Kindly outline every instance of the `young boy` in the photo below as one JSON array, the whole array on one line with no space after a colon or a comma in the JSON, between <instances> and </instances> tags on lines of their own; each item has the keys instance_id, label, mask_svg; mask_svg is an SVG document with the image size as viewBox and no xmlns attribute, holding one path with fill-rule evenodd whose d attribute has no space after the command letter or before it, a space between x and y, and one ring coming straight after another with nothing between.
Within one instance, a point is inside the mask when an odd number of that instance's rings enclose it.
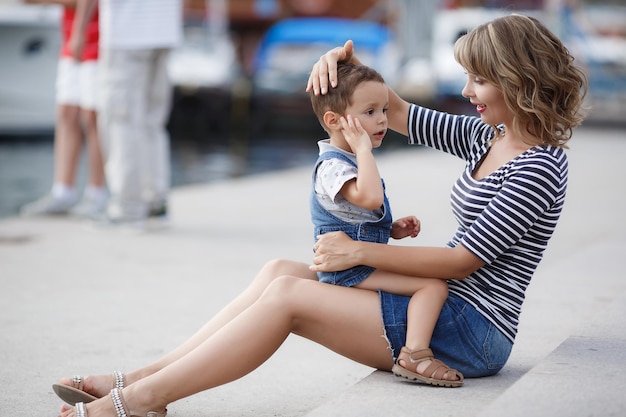
<instances>
[{"instance_id":1,"label":"young boy","mask_svg":"<svg viewBox=\"0 0 626 417\"><path fill-rule=\"evenodd\" d=\"M372 151L380 146L387 130L388 89L379 73L368 67L349 64L339 64L337 70L338 86L324 95L311 95L312 107L329 138L318 142L320 154L315 166L310 204L315 237L329 232L342 231L356 240L386 243L390 237L400 239L408 236L417 237L421 225L415 215L392 221L391 211ZM344 271L317 273L321 282L376 291L380 290L401 295L411 296L407 318L407 339L403 348L417 364L416 372L409 371L404 360L398 360L393 368L394 374L413 380L446 387L457 387L463 385L463 375L434 358L429 346L431 337L442 306L448 295L446 280L408 276L377 270L366 265L360 265Z\"/></svg>"}]
</instances>

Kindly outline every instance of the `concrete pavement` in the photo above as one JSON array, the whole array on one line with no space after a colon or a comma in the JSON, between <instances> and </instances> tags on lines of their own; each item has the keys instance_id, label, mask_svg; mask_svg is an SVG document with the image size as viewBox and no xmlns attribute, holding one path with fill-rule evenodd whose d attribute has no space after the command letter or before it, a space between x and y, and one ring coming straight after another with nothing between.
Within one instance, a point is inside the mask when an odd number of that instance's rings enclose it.
<instances>
[{"instance_id":1,"label":"concrete pavement","mask_svg":"<svg viewBox=\"0 0 626 417\"><path fill-rule=\"evenodd\" d=\"M129 370L154 360L188 337L225 303L241 291L265 261L279 256L308 262L311 255L311 228L308 214L309 166L298 169L205 185L176 189L172 195L172 226L165 230L140 234L117 230L95 230L90 224L70 219L2 219L0 223L0 372L4 386L0 391L0 416L55 416L60 403L49 386L62 376ZM509 364L496 377L468 380L463 388L451 390L406 384L387 374L352 362L303 339L291 336L273 358L252 374L226 386L187 398L169 406L170 417L220 416L468 416L523 415L614 416L626 414L626 401L618 390L626 381L626 283L622 263L626 248L626 168L623 163L626 147L623 129L580 128L570 144L570 183L566 206L552 243L530 286L517 341ZM396 216L415 214L422 220L423 230L418 240L397 242L401 244L442 245L455 228L448 204L449 189L463 165L449 156L411 146L381 155L379 163Z\"/></svg>"}]
</instances>

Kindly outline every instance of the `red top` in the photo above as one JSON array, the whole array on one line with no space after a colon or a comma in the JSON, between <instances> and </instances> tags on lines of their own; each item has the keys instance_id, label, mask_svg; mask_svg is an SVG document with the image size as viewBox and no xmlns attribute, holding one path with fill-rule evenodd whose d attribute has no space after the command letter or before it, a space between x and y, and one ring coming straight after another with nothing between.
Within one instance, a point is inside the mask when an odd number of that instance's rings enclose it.
<instances>
[{"instance_id":1,"label":"red top","mask_svg":"<svg viewBox=\"0 0 626 417\"><path fill-rule=\"evenodd\" d=\"M99 33L98 12L97 7L86 27L85 43L81 59L81 61L98 60L99 38ZM75 9L71 7L64 7L63 12L61 30L62 40L61 57L71 57L72 55L69 46L69 39L71 34L75 13Z\"/></svg>"}]
</instances>

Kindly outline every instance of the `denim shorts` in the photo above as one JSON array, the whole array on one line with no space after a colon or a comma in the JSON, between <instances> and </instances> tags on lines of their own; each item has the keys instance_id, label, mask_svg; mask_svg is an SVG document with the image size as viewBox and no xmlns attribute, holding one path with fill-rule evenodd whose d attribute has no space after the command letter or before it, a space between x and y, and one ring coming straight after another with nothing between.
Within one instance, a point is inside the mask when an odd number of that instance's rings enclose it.
<instances>
[{"instance_id":1,"label":"denim shorts","mask_svg":"<svg viewBox=\"0 0 626 417\"><path fill-rule=\"evenodd\" d=\"M450 294L443 307L433 333L430 346L435 357L451 367L459 371L466 377L482 377L496 374L505 364L510 354L513 344L491 323L471 305L457 296ZM394 361L396 360L401 348L405 343L407 329L406 325L408 304L411 297L400 296L380 291L382 317L386 335Z\"/></svg>"},{"instance_id":2,"label":"denim shorts","mask_svg":"<svg viewBox=\"0 0 626 417\"><path fill-rule=\"evenodd\" d=\"M351 287L360 283L369 277L375 270L375 268L364 265L360 265L350 269L341 271L331 272L318 272L317 275L320 282L347 287Z\"/></svg>"}]
</instances>

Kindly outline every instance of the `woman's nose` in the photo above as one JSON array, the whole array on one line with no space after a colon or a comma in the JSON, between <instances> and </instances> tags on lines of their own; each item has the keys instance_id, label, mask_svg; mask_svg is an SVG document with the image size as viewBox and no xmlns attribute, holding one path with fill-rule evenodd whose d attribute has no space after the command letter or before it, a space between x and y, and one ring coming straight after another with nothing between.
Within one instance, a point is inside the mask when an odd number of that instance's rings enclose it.
<instances>
[{"instance_id":1,"label":"woman's nose","mask_svg":"<svg viewBox=\"0 0 626 417\"><path fill-rule=\"evenodd\" d=\"M462 87L461 95L466 98L469 98L471 95L470 87L469 86L469 82L466 82L463 88Z\"/></svg>"}]
</instances>

